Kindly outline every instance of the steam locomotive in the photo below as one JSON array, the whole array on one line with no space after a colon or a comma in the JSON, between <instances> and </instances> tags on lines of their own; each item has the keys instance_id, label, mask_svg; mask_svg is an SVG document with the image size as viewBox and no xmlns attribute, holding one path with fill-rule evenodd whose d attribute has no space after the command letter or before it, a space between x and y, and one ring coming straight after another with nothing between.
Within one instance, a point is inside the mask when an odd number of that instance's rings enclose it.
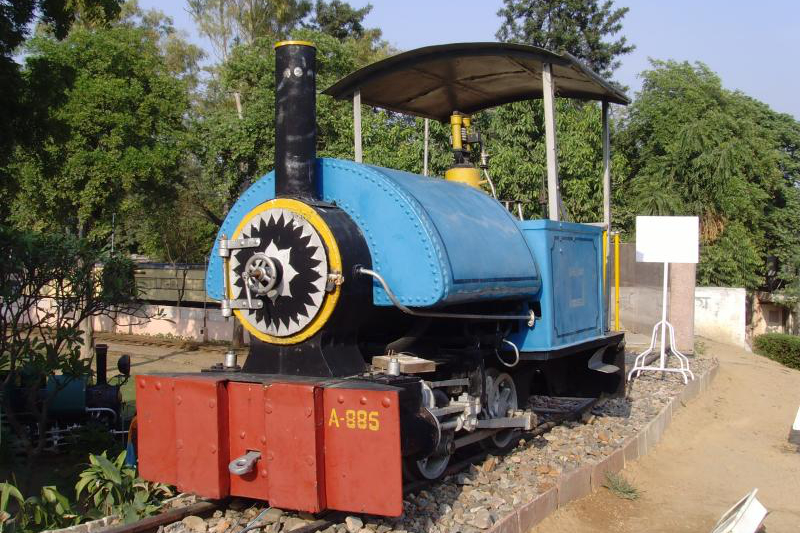
<instances>
[{"instance_id":1,"label":"steam locomotive","mask_svg":"<svg viewBox=\"0 0 800 533\"><path fill-rule=\"evenodd\" d=\"M141 476L209 497L241 496L269 500L271 506L313 512L329 509L393 516L401 515L403 481L413 477L435 479L443 474L455 450L474 443L501 449L515 447L523 431L536 425L536 415L526 407L530 394L592 397L624 393L624 335L607 330L604 300L602 227L551 220L522 220L481 187L481 169L472 166L470 151L481 141L469 122L469 114L500 103L542 96L541 80L555 79L559 94L625 104L628 99L568 55L517 44L473 43L429 47L394 56L353 73L324 92L331 97L351 98L388 109L452 123L454 164L443 180L351 161L316 157L316 52L311 42L287 41L276 44L276 169L251 186L234 204L219 232L207 273L207 293L250 332L250 352L240 367L234 356L203 373L137 375L138 455Z\"/></svg>"}]
</instances>

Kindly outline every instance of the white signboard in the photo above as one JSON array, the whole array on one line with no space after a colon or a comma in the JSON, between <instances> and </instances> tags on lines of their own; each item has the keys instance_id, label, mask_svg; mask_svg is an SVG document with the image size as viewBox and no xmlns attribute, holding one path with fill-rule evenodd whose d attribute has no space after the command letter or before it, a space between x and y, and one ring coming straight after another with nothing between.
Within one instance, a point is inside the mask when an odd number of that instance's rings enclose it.
<instances>
[{"instance_id":1,"label":"white signboard","mask_svg":"<svg viewBox=\"0 0 800 533\"><path fill-rule=\"evenodd\" d=\"M698 217L690 216L636 216L636 262L678 263L698 263L699 237L699 222Z\"/></svg>"}]
</instances>

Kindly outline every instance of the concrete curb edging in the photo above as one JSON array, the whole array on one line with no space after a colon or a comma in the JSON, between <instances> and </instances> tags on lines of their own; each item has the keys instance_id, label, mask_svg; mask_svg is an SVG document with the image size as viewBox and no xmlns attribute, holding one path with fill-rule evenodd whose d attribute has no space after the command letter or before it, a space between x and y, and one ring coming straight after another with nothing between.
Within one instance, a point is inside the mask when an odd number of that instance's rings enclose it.
<instances>
[{"instance_id":1,"label":"concrete curb edging","mask_svg":"<svg viewBox=\"0 0 800 533\"><path fill-rule=\"evenodd\" d=\"M537 495L533 500L516 507L514 511L500 519L485 531L492 533L526 533L559 507L590 494L602 486L606 473L616 473L624 469L625 465L634 461L655 447L671 422L675 412L708 388L717 375L719 368L719 362L716 359L708 370L684 387L680 394L672 398L668 404L643 428L636 435L629 438L622 446L599 462L592 465L585 465L560 476L555 486Z\"/></svg>"},{"instance_id":2,"label":"concrete curb edging","mask_svg":"<svg viewBox=\"0 0 800 533\"><path fill-rule=\"evenodd\" d=\"M42 533L89 533L98 532L110 526L118 519L118 515L112 515L80 524L60 529L43 531Z\"/></svg>"}]
</instances>

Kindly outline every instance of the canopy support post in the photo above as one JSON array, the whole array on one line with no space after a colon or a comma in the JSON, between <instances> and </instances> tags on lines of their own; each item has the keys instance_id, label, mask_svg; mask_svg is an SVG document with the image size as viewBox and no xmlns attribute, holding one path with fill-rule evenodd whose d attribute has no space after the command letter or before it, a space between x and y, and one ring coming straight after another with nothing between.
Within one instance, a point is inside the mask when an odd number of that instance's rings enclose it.
<instances>
[{"instance_id":1,"label":"canopy support post","mask_svg":"<svg viewBox=\"0 0 800 533\"><path fill-rule=\"evenodd\" d=\"M424 122L424 150L423 173L424 176L428 176L429 147L429 119L425 117Z\"/></svg>"},{"instance_id":2,"label":"canopy support post","mask_svg":"<svg viewBox=\"0 0 800 533\"><path fill-rule=\"evenodd\" d=\"M607 230L611 231L611 201L610 197L611 191L610 162L610 143L609 120L609 104L605 99L602 103L602 134L603 156L603 220Z\"/></svg>"},{"instance_id":3,"label":"canopy support post","mask_svg":"<svg viewBox=\"0 0 800 533\"><path fill-rule=\"evenodd\" d=\"M603 235L604 240L603 247L604 252L603 261L603 270L605 274L609 260L612 234L611 229L611 202L610 198L611 190L610 167L610 144L609 121L609 102L603 99L602 104L602 138L603 160L603 221L605 228ZM608 279L604 276L605 313L606 321L605 327L608 331L609 316L608 312L610 295Z\"/></svg>"},{"instance_id":4,"label":"canopy support post","mask_svg":"<svg viewBox=\"0 0 800 533\"><path fill-rule=\"evenodd\" d=\"M558 176L557 146L555 120L554 87L552 72L552 65L548 63L543 63L542 76L545 131L546 151L548 194L548 219L559 221L560 192Z\"/></svg>"},{"instance_id":5,"label":"canopy support post","mask_svg":"<svg viewBox=\"0 0 800 533\"><path fill-rule=\"evenodd\" d=\"M354 158L356 162L361 163L363 160L362 143L362 132L361 109L361 95L360 90L356 90L353 94L353 106L354 128Z\"/></svg>"}]
</instances>

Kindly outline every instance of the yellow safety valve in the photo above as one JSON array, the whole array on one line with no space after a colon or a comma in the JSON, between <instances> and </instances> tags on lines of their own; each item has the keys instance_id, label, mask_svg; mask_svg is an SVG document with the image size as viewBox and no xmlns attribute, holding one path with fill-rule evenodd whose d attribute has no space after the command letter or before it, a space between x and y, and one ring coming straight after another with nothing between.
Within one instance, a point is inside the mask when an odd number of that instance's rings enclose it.
<instances>
[{"instance_id":1,"label":"yellow safety valve","mask_svg":"<svg viewBox=\"0 0 800 533\"><path fill-rule=\"evenodd\" d=\"M455 112L450 118L452 138L452 146L454 150L461 150L463 146L462 143L462 139L461 130L463 122L462 120L463 116Z\"/></svg>"},{"instance_id":2,"label":"yellow safety valve","mask_svg":"<svg viewBox=\"0 0 800 533\"><path fill-rule=\"evenodd\" d=\"M479 169L468 165L464 166L456 166L449 169L445 172L445 180L463 183L479 189L482 180Z\"/></svg>"}]
</instances>

